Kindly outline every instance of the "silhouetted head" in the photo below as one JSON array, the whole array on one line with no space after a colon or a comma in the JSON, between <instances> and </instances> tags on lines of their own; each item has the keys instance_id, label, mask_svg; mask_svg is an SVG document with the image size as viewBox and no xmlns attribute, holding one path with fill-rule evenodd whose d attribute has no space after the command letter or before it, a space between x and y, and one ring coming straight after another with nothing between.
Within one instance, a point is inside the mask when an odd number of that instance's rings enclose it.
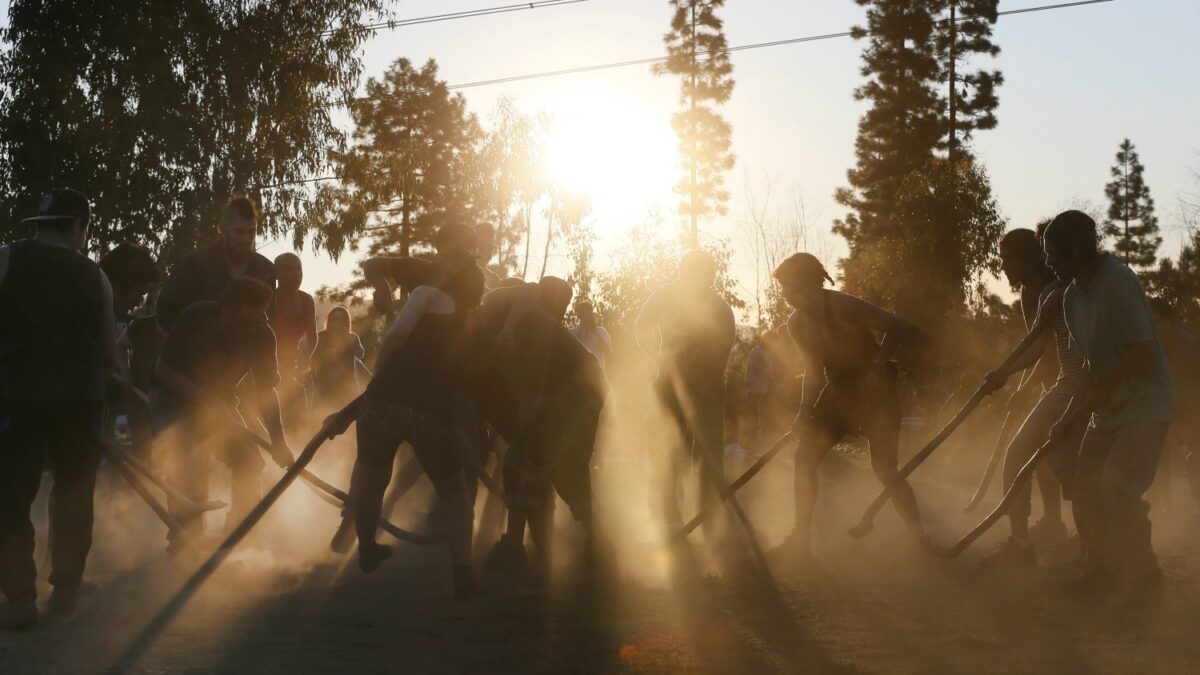
<instances>
[{"instance_id":1,"label":"silhouetted head","mask_svg":"<svg viewBox=\"0 0 1200 675\"><path fill-rule=\"evenodd\" d=\"M595 325L594 306L589 300L581 300L575 304L575 313L580 325L589 328Z\"/></svg>"},{"instance_id":2,"label":"silhouetted head","mask_svg":"<svg viewBox=\"0 0 1200 675\"><path fill-rule=\"evenodd\" d=\"M231 199L224 207L220 227L220 232L225 251L230 259L241 261L246 259L252 254L254 250L259 212L254 202L247 197L242 196Z\"/></svg>"},{"instance_id":3,"label":"silhouetted head","mask_svg":"<svg viewBox=\"0 0 1200 675\"><path fill-rule=\"evenodd\" d=\"M540 294L540 307L547 313L558 321L562 321L573 294L571 287L566 281L557 277L545 276L538 283Z\"/></svg>"},{"instance_id":4,"label":"silhouetted head","mask_svg":"<svg viewBox=\"0 0 1200 675\"><path fill-rule=\"evenodd\" d=\"M295 253L285 252L275 258L274 267L279 291L293 292L299 290L303 280L303 271L301 259Z\"/></svg>"},{"instance_id":5,"label":"silhouetted head","mask_svg":"<svg viewBox=\"0 0 1200 675\"><path fill-rule=\"evenodd\" d=\"M999 248L1002 270L1011 286L1015 287L1026 286L1039 286L1047 280L1048 274L1043 247L1035 231L1025 228L1019 228L1008 232L1000 239Z\"/></svg>"},{"instance_id":6,"label":"silhouetted head","mask_svg":"<svg viewBox=\"0 0 1200 675\"><path fill-rule=\"evenodd\" d=\"M449 224L439 228L435 234L433 241L439 258L467 256L465 257L476 258L477 242L476 232L471 228L460 224Z\"/></svg>"},{"instance_id":7,"label":"silhouetted head","mask_svg":"<svg viewBox=\"0 0 1200 675\"><path fill-rule=\"evenodd\" d=\"M478 261L482 265L487 265L495 255L495 236L496 234L494 226L488 222L483 222L476 225L474 229L476 237L476 252Z\"/></svg>"},{"instance_id":8,"label":"silhouetted head","mask_svg":"<svg viewBox=\"0 0 1200 675\"><path fill-rule=\"evenodd\" d=\"M112 285L114 314L125 314L143 303L145 296L160 282L160 273L153 255L148 249L133 242L122 242L115 247L101 258L99 265Z\"/></svg>"},{"instance_id":9,"label":"silhouetted head","mask_svg":"<svg viewBox=\"0 0 1200 675\"><path fill-rule=\"evenodd\" d=\"M250 278L238 278L229 282L222 293L219 302L222 313L222 318L230 327L240 332L251 332L267 324L267 312L273 292L264 282Z\"/></svg>"},{"instance_id":10,"label":"silhouetted head","mask_svg":"<svg viewBox=\"0 0 1200 675\"><path fill-rule=\"evenodd\" d=\"M711 287L715 278L716 268L715 260L708 252L699 249L686 252L682 258L679 267L679 278L682 283L690 287L703 288Z\"/></svg>"},{"instance_id":11,"label":"silhouetted head","mask_svg":"<svg viewBox=\"0 0 1200 675\"><path fill-rule=\"evenodd\" d=\"M832 282L832 279L821 262L814 255L804 252L798 252L785 259L774 271L773 276L779 283L785 300L794 308L804 307L816 298L826 282Z\"/></svg>"},{"instance_id":12,"label":"silhouetted head","mask_svg":"<svg viewBox=\"0 0 1200 675\"><path fill-rule=\"evenodd\" d=\"M325 330L331 333L340 334L348 334L351 330L351 318L350 314L346 308L342 306L334 306L328 313L326 317Z\"/></svg>"},{"instance_id":13,"label":"silhouetted head","mask_svg":"<svg viewBox=\"0 0 1200 675\"><path fill-rule=\"evenodd\" d=\"M1097 230L1095 221L1085 213L1077 210L1070 210L1061 213L1052 220L1045 229L1043 243L1047 263L1061 281L1070 281L1076 279L1083 273L1099 254Z\"/></svg>"},{"instance_id":14,"label":"silhouetted head","mask_svg":"<svg viewBox=\"0 0 1200 675\"><path fill-rule=\"evenodd\" d=\"M88 231L92 217L91 204L87 197L80 192L69 188L57 188L44 195L39 205L38 213L24 221L35 223L39 233L44 231L53 233L54 237L73 250L83 251L86 246Z\"/></svg>"}]
</instances>

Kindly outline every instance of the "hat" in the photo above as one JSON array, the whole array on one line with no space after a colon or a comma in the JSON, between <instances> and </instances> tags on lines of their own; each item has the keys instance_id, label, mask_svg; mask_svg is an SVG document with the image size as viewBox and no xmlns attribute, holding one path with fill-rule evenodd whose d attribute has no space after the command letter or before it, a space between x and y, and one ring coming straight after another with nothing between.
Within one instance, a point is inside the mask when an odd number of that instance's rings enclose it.
<instances>
[{"instance_id":1,"label":"hat","mask_svg":"<svg viewBox=\"0 0 1200 675\"><path fill-rule=\"evenodd\" d=\"M85 224L91 221L91 207L88 198L80 192L69 188L59 188L46 193L42 198L37 215L26 219L22 222L36 222L66 220L77 218L83 220Z\"/></svg>"}]
</instances>

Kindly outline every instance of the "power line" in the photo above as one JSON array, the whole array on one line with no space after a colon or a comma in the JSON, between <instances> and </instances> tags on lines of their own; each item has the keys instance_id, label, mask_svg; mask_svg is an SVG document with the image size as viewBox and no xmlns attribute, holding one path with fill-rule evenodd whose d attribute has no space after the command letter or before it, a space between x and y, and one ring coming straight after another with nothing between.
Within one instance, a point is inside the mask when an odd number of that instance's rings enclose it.
<instances>
[{"instance_id":1,"label":"power line","mask_svg":"<svg viewBox=\"0 0 1200 675\"><path fill-rule=\"evenodd\" d=\"M668 57L658 56L542 72L491 79L452 85L447 86L451 90L468 88L587 72L666 62ZM730 47L723 51L728 53L847 37L853 36L852 30L834 33L801 37ZM1061 9L1112 2L1116 0L1082 0L1074 2L1064 3L996 12L998 16L1003 16ZM701 51L702 56L708 54Z\"/></svg>"},{"instance_id":2,"label":"power line","mask_svg":"<svg viewBox=\"0 0 1200 675\"><path fill-rule=\"evenodd\" d=\"M446 88L453 90L580 73L665 62L668 57L658 56L563 69L450 85ZM854 31L843 31L834 33L806 36L730 47L723 51L729 53L788 45L805 43L852 36ZM1079 1L1024 8L997 12L997 16L1004 16L1070 8L1113 2L1116 0L1077 0ZM336 175L318 178L286 182L267 186L260 186L260 189L303 183L333 180L341 180ZM371 97L359 97L354 100L370 100ZM587 0L569 0L575 2Z\"/></svg>"},{"instance_id":3,"label":"power line","mask_svg":"<svg viewBox=\"0 0 1200 675\"><path fill-rule=\"evenodd\" d=\"M486 16L589 2L591 0L536 0L531 2L498 6L404 19L384 21L375 23L331 29L324 32L323 37L354 29L360 29L372 32L445 21Z\"/></svg>"}]
</instances>

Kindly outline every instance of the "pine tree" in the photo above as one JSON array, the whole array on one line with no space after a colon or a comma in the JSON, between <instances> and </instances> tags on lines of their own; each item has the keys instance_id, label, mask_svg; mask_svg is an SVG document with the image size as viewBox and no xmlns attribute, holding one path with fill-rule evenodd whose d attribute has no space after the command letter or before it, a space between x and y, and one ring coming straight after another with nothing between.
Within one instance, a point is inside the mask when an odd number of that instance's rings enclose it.
<instances>
[{"instance_id":1,"label":"pine tree","mask_svg":"<svg viewBox=\"0 0 1200 675\"><path fill-rule=\"evenodd\" d=\"M1105 236L1114 239L1114 248L1117 254L1125 263L1142 270L1148 270L1154 266L1161 241L1153 199L1143 177L1144 170L1134 146L1128 138L1121 143L1116 157L1116 163L1111 169L1112 181L1105 186L1105 193L1109 201L1109 207L1104 227Z\"/></svg>"},{"instance_id":2,"label":"pine tree","mask_svg":"<svg viewBox=\"0 0 1200 675\"><path fill-rule=\"evenodd\" d=\"M685 241L689 247L698 247L700 218L725 214L729 193L724 187L724 173L733 167L734 158L731 152L731 127L714 108L730 99L734 85L722 20L715 12L724 5L725 0L669 0L674 10L670 31L663 37L667 50L667 62L655 66L654 73L678 75L681 81L680 101L684 108L672 116L672 124L676 131L685 174L674 189L683 198L678 211L690 219Z\"/></svg>"},{"instance_id":3,"label":"pine tree","mask_svg":"<svg viewBox=\"0 0 1200 675\"><path fill-rule=\"evenodd\" d=\"M473 222L484 200L470 190L474 159L481 154L483 137L475 116L466 112L466 103L461 94L450 94L432 59L418 70L404 57L393 63L381 80L369 79L365 97L355 100L350 111L355 126L350 148L332 154L335 172L343 178L339 185L323 187L316 203L325 209L322 246L337 252L366 232L368 226L380 227L371 252L410 255L415 244L428 243L438 227L449 222Z\"/></svg>"},{"instance_id":4,"label":"pine tree","mask_svg":"<svg viewBox=\"0 0 1200 675\"><path fill-rule=\"evenodd\" d=\"M971 57L976 55L997 56L1000 50L992 40L992 28L997 18L998 0L945 0L948 5L947 19L938 23L937 43L943 66L941 81L946 83L947 117L947 137L944 146L951 163L960 156L976 131L991 129L996 126L995 108L998 104L996 88L1004 82L1000 71L982 69L968 70Z\"/></svg>"},{"instance_id":5,"label":"pine tree","mask_svg":"<svg viewBox=\"0 0 1200 675\"><path fill-rule=\"evenodd\" d=\"M996 87L1002 80L998 72L966 70L971 56L992 56L999 50L990 40L997 0L865 0L855 0L867 8L867 24L854 30L855 39L867 39L861 72L868 80L854 92L856 98L872 104L859 122L855 167L848 172L849 187L837 190L834 198L850 211L834 225L834 232L846 238L850 254L841 263L844 285L849 290L893 308L939 305L955 312L969 295L963 290L994 263L991 251L1001 217L995 208L986 174L972 162L967 143L975 131L995 127ZM902 192L903 185L931 186L954 198L920 200L922 212L916 216L910 207L917 194L912 188ZM903 253L917 240L947 243L931 256L909 256ZM901 272L938 280L935 288L896 284L896 275ZM942 151L953 157L951 161L942 160Z\"/></svg>"}]
</instances>

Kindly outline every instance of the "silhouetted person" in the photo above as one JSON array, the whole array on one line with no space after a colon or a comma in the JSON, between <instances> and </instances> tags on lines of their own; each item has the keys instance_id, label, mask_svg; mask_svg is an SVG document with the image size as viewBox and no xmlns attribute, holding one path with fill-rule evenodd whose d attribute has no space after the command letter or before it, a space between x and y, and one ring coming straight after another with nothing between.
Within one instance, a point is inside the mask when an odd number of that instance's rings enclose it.
<instances>
[{"instance_id":1,"label":"silhouetted person","mask_svg":"<svg viewBox=\"0 0 1200 675\"><path fill-rule=\"evenodd\" d=\"M37 224L35 237L0 247L0 589L8 602L0 607L0 630L28 630L37 624L33 525L29 516L47 461L55 484L50 517L54 524L50 535L51 585L50 612L67 615L74 611L92 538L94 486L102 448L100 434L103 395L115 363L112 289L101 268L83 255L92 210L86 197L75 190L57 189L44 196L37 215L25 221Z\"/></svg>"},{"instance_id":2,"label":"silhouetted person","mask_svg":"<svg viewBox=\"0 0 1200 675\"><path fill-rule=\"evenodd\" d=\"M254 406L270 437L272 458L282 467L290 466L292 455L286 441L275 388L279 381L274 334L267 323L267 312L271 299L271 289L259 280L242 278L228 282L218 302L204 301L191 304L176 319L168 335L156 367L156 382L152 389L151 406L156 436L171 434L167 446L174 455L174 485L190 499L201 502L208 500L209 454L230 468L232 487L226 529L234 528L262 497L261 477L264 463L259 454L259 448L245 433L237 396L240 384L249 377ZM170 499L167 505L195 541L203 535L203 517L188 514ZM171 551L177 550L173 537Z\"/></svg>"},{"instance_id":3,"label":"silhouetted person","mask_svg":"<svg viewBox=\"0 0 1200 675\"><path fill-rule=\"evenodd\" d=\"M1048 264L1061 280L1070 282L1064 297L1065 316L1072 338L1088 362L1087 392L1074 398L1068 414L1081 408L1093 413L1079 453L1074 495L1075 518L1088 555L1087 570L1068 587L1080 593L1101 594L1116 590L1122 602L1137 604L1161 588L1161 575L1152 546L1148 503L1142 497L1153 481L1173 411L1172 381L1142 284L1134 272L1114 256L1099 250L1095 221L1080 211L1067 211L1056 216L1046 229L1043 240ZM1066 419L1053 427L1051 435L1062 440L1068 436Z\"/></svg>"},{"instance_id":4,"label":"silhouetted person","mask_svg":"<svg viewBox=\"0 0 1200 675\"><path fill-rule=\"evenodd\" d=\"M527 523L531 528L541 556L540 573L546 572L549 558L556 490L590 537L594 532L590 467L598 423L607 388L598 360L561 324L572 294L569 284L557 277L545 277L538 283L503 288L487 293L475 317L472 354L467 369L473 399L480 414L510 445L503 464L504 491L509 512L507 530L489 555L489 565L505 568L520 567L526 561L523 544Z\"/></svg>"},{"instance_id":5,"label":"silhouetted person","mask_svg":"<svg viewBox=\"0 0 1200 675\"><path fill-rule=\"evenodd\" d=\"M303 279L302 262L296 254L288 252L275 257L274 266L277 283L269 317L271 327L276 336L278 360L281 380L279 394L288 426L292 427L303 420L307 405L306 390L310 376L311 356L317 341L317 329L314 298L300 289Z\"/></svg>"},{"instance_id":6,"label":"silhouetted person","mask_svg":"<svg viewBox=\"0 0 1200 675\"><path fill-rule=\"evenodd\" d=\"M612 340L607 330L596 322L594 308L591 302L586 300L582 300L575 304L575 311L578 321L578 325L570 329L570 333L596 358L602 371L606 369L607 360L612 351Z\"/></svg>"},{"instance_id":7,"label":"silhouetted person","mask_svg":"<svg viewBox=\"0 0 1200 675\"><path fill-rule=\"evenodd\" d=\"M747 398L747 415L750 419L747 442L756 449L762 443L765 429L765 402L770 391L772 363L766 344L768 333L759 339L748 355L743 380Z\"/></svg>"},{"instance_id":8,"label":"silhouetted person","mask_svg":"<svg viewBox=\"0 0 1200 675\"><path fill-rule=\"evenodd\" d=\"M359 391L358 377L359 363L365 353L359 336L352 331L351 316L345 307L338 306L331 309L326 317L325 328L319 333L316 348L312 355L313 367L313 378L316 390L316 398L323 408L332 409L340 407L349 402Z\"/></svg>"},{"instance_id":9,"label":"silhouetted person","mask_svg":"<svg viewBox=\"0 0 1200 675\"><path fill-rule=\"evenodd\" d=\"M113 291L114 328L117 348L116 376L110 383L107 401L106 432L111 429L117 415L126 414L134 453L144 457L145 441L149 438L148 403L127 389L134 386L144 395L148 390L146 383L140 386L133 381L131 362L133 335L139 333L141 327L134 329L135 311L143 308L148 295L159 283L160 275L156 260L150 250L131 242L121 242L100 259L99 265L109 280Z\"/></svg>"},{"instance_id":10,"label":"silhouetted person","mask_svg":"<svg viewBox=\"0 0 1200 675\"><path fill-rule=\"evenodd\" d=\"M184 255L175 265L163 287L158 300L158 320L165 330L169 331L179 314L191 304L202 301L217 301L228 283L233 279L246 278L257 279L273 289L275 285L274 267L270 261L254 251L258 221L257 207L247 197L237 197L230 200L224 208L219 228L220 237L217 242Z\"/></svg>"},{"instance_id":11,"label":"silhouetted person","mask_svg":"<svg viewBox=\"0 0 1200 675\"><path fill-rule=\"evenodd\" d=\"M677 279L654 291L642 309L637 321L637 339L643 351L655 360L658 372L652 384L654 431L660 431L651 448L659 513L664 525L670 527L681 523L678 490L681 461L689 461L698 468L702 504L716 499L724 478L724 460L725 366L735 340L735 326L732 310L714 289L715 263L710 255L702 251L691 251L682 257Z\"/></svg>"},{"instance_id":12,"label":"silhouetted person","mask_svg":"<svg viewBox=\"0 0 1200 675\"><path fill-rule=\"evenodd\" d=\"M993 371L986 376L986 386L993 392L1001 388L1012 374L1030 369L1020 388L1037 387L1041 395L1006 449L1003 472L1005 490L1011 486L1016 475L1038 448L1047 440L1050 429L1059 420L1082 383L1085 365L1083 357L1071 344L1062 304L1066 284L1057 280L1045 263L1041 243L1033 229L1015 229L1000 240L1001 267L1010 283L1021 290L1021 303L1028 330L1043 330L1041 339L1026 350L1007 371ZM1066 528L1061 519L1060 490L1068 495L1075 468L1072 449L1059 449L1051 459L1038 468L1045 515L1039 524L1043 541L1052 542L1066 540ZM1037 566L1028 520L1031 512L1030 484L1017 487L1021 494L1007 513L1012 536L981 562L985 566ZM1051 373L1049 380L1043 384L1041 372Z\"/></svg>"},{"instance_id":13,"label":"silhouetted person","mask_svg":"<svg viewBox=\"0 0 1200 675\"><path fill-rule=\"evenodd\" d=\"M917 333L909 324L884 310L855 296L823 288L831 278L818 260L809 253L797 253L784 260L774 272L786 300L794 310L788 320L788 329L805 365L803 398L792 428L798 441L795 462L795 529L780 548L780 553L802 560L811 557L811 522L818 494L818 464L833 447L846 436L861 436L868 441L872 469L881 483L890 484L898 475L898 446L901 416L896 367L891 358L902 340L913 338ZM907 526L924 539L915 496L906 482L894 491L892 501ZM883 335L882 343L875 340L875 331Z\"/></svg>"},{"instance_id":14,"label":"silhouetted person","mask_svg":"<svg viewBox=\"0 0 1200 675\"><path fill-rule=\"evenodd\" d=\"M456 597L471 597L479 592L471 567L472 509L454 423L456 400L460 395L458 369L468 310L478 305L483 289L482 276L474 260L474 232L469 228L453 225L440 228L434 241L439 253L427 282L415 286L380 345L375 376L359 401L357 424L358 453L353 472L350 495L359 545L359 566L365 571L374 571L390 555L391 549L375 541L384 494L391 478L395 455L401 443L410 443L426 473L434 484L445 519Z\"/></svg>"}]
</instances>

